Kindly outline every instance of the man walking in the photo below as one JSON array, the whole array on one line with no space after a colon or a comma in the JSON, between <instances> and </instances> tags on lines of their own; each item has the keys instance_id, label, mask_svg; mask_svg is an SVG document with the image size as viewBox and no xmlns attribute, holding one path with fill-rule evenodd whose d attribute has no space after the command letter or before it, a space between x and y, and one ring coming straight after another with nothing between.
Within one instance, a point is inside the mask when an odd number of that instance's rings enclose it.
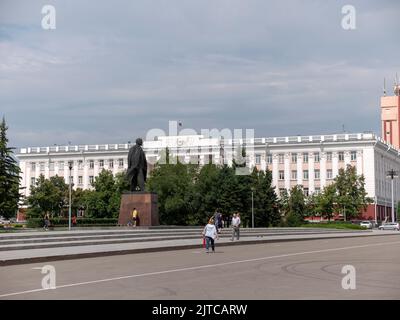
<instances>
[{"instance_id":1,"label":"man walking","mask_svg":"<svg viewBox=\"0 0 400 320\"><path fill-rule=\"evenodd\" d=\"M236 234L236 239L239 240L240 234L240 223L241 223L239 214L237 213L233 215L232 222L231 221L232 229L232 236L231 241L233 241Z\"/></svg>"}]
</instances>

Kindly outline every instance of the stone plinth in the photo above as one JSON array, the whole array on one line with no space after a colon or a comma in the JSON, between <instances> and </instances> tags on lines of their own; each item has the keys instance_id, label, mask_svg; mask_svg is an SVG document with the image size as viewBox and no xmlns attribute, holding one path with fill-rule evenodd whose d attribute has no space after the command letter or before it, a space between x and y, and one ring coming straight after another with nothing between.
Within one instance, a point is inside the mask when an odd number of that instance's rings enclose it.
<instances>
[{"instance_id":1,"label":"stone plinth","mask_svg":"<svg viewBox=\"0 0 400 320\"><path fill-rule=\"evenodd\" d=\"M145 192L130 192L122 194L121 202L120 211L118 222L119 225L127 225L132 218L132 212L135 207L138 212L138 221L137 226L152 226L159 225L157 194L153 193Z\"/></svg>"}]
</instances>

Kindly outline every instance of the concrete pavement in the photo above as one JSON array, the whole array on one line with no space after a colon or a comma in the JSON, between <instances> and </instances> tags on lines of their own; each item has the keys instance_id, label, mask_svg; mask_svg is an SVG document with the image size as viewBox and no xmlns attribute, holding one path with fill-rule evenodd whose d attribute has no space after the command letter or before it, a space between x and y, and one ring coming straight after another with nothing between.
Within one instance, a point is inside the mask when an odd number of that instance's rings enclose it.
<instances>
[{"instance_id":1,"label":"concrete pavement","mask_svg":"<svg viewBox=\"0 0 400 320\"><path fill-rule=\"evenodd\" d=\"M107 255L115 255L148 252L183 249L198 248L202 246L201 231L198 227L197 229L173 230L139 230L80 231L64 232L38 232L23 234L6 234L0 235L0 265L6 265L36 262L83 258ZM218 246L228 246L242 244L251 244L268 242L293 241L345 237L378 236L394 233L390 231L362 231L301 228L261 228L259 229L242 229L240 241L230 242L231 234L229 230L223 231L218 242Z\"/></svg>"},{"instance_id":2,"label":"concrete pavement","mask_svg":"<svg viewBox=\"0 0 400 320\"><path fill-rule=\"evenodd\" d=\"M400 238L398 233L379 237L358 237L287 242L265 243L242 246L217 247L217 254L207 254L200 249L169 251L51 262L56 271L56 290L41 290L42 275L39 269L46 264L30 264L0 267L0 299L201 299L205 299L209 302L214 299L382 299L400 299L400 254ZM344 275L341 271L344 265L353 265L356 271L356 290L344 290L341 285Z\"/></svg>"}]
</instances>

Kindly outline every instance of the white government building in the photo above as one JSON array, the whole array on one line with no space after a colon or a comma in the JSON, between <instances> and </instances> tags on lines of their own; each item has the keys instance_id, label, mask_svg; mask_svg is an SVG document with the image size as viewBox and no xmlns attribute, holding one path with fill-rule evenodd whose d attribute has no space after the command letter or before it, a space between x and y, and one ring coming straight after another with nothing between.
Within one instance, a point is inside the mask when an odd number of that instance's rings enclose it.
<instances>
[{"instance_id":1,"label":"white government building","mask_svg":"<svg viewBox=\"0 0 400 320\"><path fill-rule=\"evenodd\" d=\"M214 164L232 164L233 146L246 146L246 163L251 168L255 166L262 170L269 169L272 173L273 183L278 194L284 189L288 190L295 185L302 185L306 194L320 191L334 179L340 168L344 168L349 164L356 167L357 173L364 175L368 194L374 201L363 214L364 218L383 220L391 214L391 181L385 176L389 169L400 170L400 152L372 133L360 133L352 134L340 133L342 134L277 137L233 140L229 139L205 137L201 135L159 137L154 141L144 141L143 146L149 163L154 164L168 147L172 158L179 154L181 161L193 161L201 164L208 163L211 157ZM75 188L89 189L93 181L103 169L110 170L115 174L127 170L127 157L130 144L107 144L105 145L89 145L38 147L21 148L17 154L22 172L21 184L27 197L30 192L30 187L42 173L47 178L57 175L64 177L68 181L70 163L72 164L71 179ZM400 198L399 179L395 179L395 204Z\"/></svg>"}]
</instances>

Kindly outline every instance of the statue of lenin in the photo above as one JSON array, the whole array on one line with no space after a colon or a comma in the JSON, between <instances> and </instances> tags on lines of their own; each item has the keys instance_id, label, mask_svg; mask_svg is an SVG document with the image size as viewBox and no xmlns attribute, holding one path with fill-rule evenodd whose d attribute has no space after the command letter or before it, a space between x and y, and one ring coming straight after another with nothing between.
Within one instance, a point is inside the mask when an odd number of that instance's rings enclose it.
<instances>
[{"instance_id":1,"label":"statue of lenin","mask_svg":"<svg viewBox=\"0 0 400 320\"><path fill-rule=\"evenodd\" d=\"M128 180L130 183L130 192L138 191L137 188L138 186L141 192L145 190L145 183L147 176L147 162L145 154L142 147L143 143L141 138L137 138L134 146L130 148L128 156L128 168L127 172Z\"/></svg>"}]
</instances>

